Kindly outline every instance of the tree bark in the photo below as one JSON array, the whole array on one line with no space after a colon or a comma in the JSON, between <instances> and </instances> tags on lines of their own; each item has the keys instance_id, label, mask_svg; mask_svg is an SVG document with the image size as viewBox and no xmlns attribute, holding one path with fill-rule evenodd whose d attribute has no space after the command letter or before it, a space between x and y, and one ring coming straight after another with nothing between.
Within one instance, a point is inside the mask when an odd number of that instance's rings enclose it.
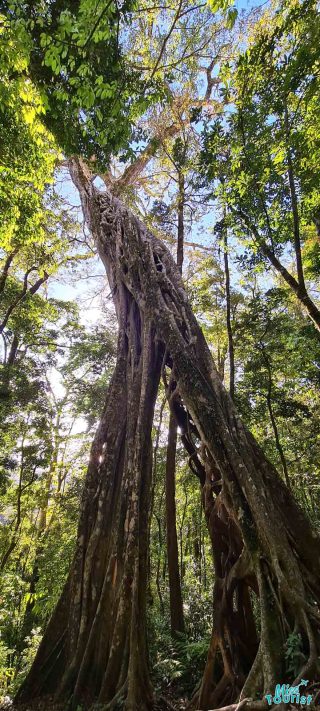
<instances>
[{"instance_id":1,"label":"tree bark","mask_svg":"<svg viewBox=\"0 0 320 711\"><path fill-rule=\"evenodd\" d=\"M279 455L283 471L285 481L288 487L291 488L289 473L286 459L282 445L280 439L279 432L275 416L273 411L272 400L272 375L270 362L267 354L262 343L261 345L261 349L263 357L266 367L268 375L268 384L266 397L268 410L273 431L276 445Z\"/></svg>"},{"instance_id":2,"label":"tree bark","mask_svg":"<svg viewBox=\"0 0 320 711\"><path fill-rule=\"evenodd\" d=\"M300 224L298 204L292 156L290 144L290 132L288 110L286 97L284 97L284 123L286 142L286 152L288 168L288 175L290 194L293 225L293 229L294 245L296 260L297 277L299 286L302 291L306 291L302 258L300 232Z\"/></svg>"},{"instance_id":3,"label":"tree bark","mask_svg":"<svg viewBox=\"0 0 320 711\"><path fill-rule=\"evenodd\" d=\"M65 589L47 629L30 673L17 695L17 700L22 702L50 693L70 704L70 708L76 709L81 700L89 707L95 700L112 710L121 699L129 711L143 711L152 707L152 694L147 660L145 619L147 572L147 549L152 460L151 433L154 405L158 389L163 353L162 344L156 341L154 328L148 316L139 312L137 304L121 280L116 259L121 242L110 244L109 259L105 254L120 327L117 363L98 430L92 448L83 497L74 562Z\"/></svg>"},{"instance_id":4,"label":"tree bark","mask_svg":"<svg viewBox=\"0 0 320 711\"><path fill-rule=\"evenodd\" d=\"M235 371L234 348L231 315L231 305L230 282L230 277L228 253L228 244L227 227L223 226L224 236L224 257L225 277L226 299L226 318L227 324L228 344L229 366L229 389L230 395L234 400L235 388Z\"/></svg>"},{"instance_id":5,"label":"tree bark","mask_svg":"<svg viewBox=\"0 0 320 711\"><path fill-rule=\"evenodd\" d=\"M167 446L166 467L166 525L168 564L170 608L171 632L173 638L178 633L183 633L185 628L184 622L183 605L179 564L179 559L178 544L176 522L176 503L175 499L176 493L175 481L176 473L177 424L174 416L171 412L169 422L169 426ZM178 223L177 246L177 267L182 274L184 243L184 204L185 200L184 177L181 169L178 176L179 193L178 191Z\"/></svg>"},{"instance_id":6,"label":"tree bark","mask_svg":"<svg viewBox=\"0 0 320 711\"><path fill-rule=\"evenodd\" d=\"M168 565L169 585L170 607L171 631L173 636L184 631L184 624L183 605L179 565L178 538L177 540L176 517L175 486L176 458L177 432L176 421L173 414L170 412L169 428L167 446L166 471L166 520L167 542Z\"/></svg>"},{"instance_id":7,"label":"tree bark","mask_svg":"<svg viewBox=\"0 0 320 711\"><path fill-rule=\"evenodd\" d=\"M154 345L154 337L148 319L140 326L143 351L139 353L140 342L135 342L135 327L139 328L135 309L132 305L126 314L128 318L127 329L120 334L117 365L109 390L105 408L92 449L84 493L75 555L72 569L60 602L50 622L30 674L17 696L19 700L32 699L45 693L55 692L57 698L69 701L73 710L83 700L90 704L97 700L108 708L113 708L119 699L125 700L127 710L135 711L151 708L152 696L147 663L145 627L145 615L147 572L147 541L152 460L150 436L154 404L160 375L161 355L159 347ZM127 295L122 288L121 310L127 311Z\"/></svg>"},{"instance_id":8,"label":"tree bark","mask_svg":"<svg viewBox=\"0 0 320 711\"><path fill-rule=\"evenodd\" d=\"M76 553L70 576L31 670L18 695L19 700L29 702L48 691L73 700L73 708L83 698L88 708L97 699L109 710L122 696L125 708L131 711L151 709L152 701L146 658L145 626L148 508L150 497L150 431L161 363L175 372L176 394L188 414L190 463L196 459L190 444L192 432L202 462L199 471L206 501L207 519L212 523L217 581L215 595L215 624L199 702L203 711L238 700L240 689L242 697L270 694L280 679L286 682L285 645L290 632L301 633L303 655L294 685L303 677L310 680L319 674L320 630L320 540L292 495L251 434L245 428L216 371L207 344L191 310L178 269L166 247L109 191L101 192L94 187L88 169L77 159L71 160L71 175L80 193L85 218L93 234L110 281L120 325L118 358L105 409L93 446L85 488ZM255 598L260 637L256 649L251 610L251 596Z\"/></svg>"}]
</instances>

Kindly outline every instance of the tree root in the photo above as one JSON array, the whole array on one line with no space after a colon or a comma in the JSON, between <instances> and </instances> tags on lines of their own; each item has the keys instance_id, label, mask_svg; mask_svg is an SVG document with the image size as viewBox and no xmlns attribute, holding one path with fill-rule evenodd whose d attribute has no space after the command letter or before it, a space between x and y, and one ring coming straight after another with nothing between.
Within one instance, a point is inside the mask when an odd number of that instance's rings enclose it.
<instances>
[{"instance_id":1,"label":"tree root","mask_svg":"<svg viewBox=\"0 0 320 711\"><path fill-rule=\"evenodd\" d=\"M160 694L159 699L160 701L164 701L163 702L169 710L170 711L176 711L175 707L171 704L171 703L165 696L161 695Z\"/></svg>"},{"instance_id":2,"label":"tree root","mask_svg":"<svg viewBox=\"0 0 320 711\"><path fill-rule=\"evenodd\" d=\"M222 707L215 709L210 709L207 711L238 711L242 708L244 708L248 711L263 711L267 706L266 702L260 701L254 701L250 698L246 698L236 703L232 704Z\"/></svg>"}]
</instances>

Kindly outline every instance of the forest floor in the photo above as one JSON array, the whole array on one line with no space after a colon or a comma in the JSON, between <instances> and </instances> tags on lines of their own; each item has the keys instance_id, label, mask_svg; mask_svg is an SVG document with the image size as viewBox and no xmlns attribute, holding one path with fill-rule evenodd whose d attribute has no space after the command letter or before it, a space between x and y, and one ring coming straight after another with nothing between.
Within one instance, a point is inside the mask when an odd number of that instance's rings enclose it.
<instances>
[{"instance_id":1,"label":"forest floor","mask_svg":"<svg viewBox=\"0 0 320 711\"><path fill-rule=\"evenodd\" d=\"M30 703L16 706L11 702L6 702L0 705L0 711L65 711L65 705L58 704L53 702L52 698L47 697L38 701L36 699L30 706Z\"/></svg>"},{"instance_id":2,"label":"forest floor","mask_svg":"<svg viewBox=\"0 0 320 711\"><path fill-rule=\"evenodd\" d=\"M30 703L16 706L11 702L6 702L0 705L0 711L66 711L64 704L56 704L50 696L37 701L36 699L30 706ZM160 695L156 700L155 707L155 711L182 711L186 708L187 702L186 698L182 699L169 698L168 696Z\"/></svg>"}]
</instances>

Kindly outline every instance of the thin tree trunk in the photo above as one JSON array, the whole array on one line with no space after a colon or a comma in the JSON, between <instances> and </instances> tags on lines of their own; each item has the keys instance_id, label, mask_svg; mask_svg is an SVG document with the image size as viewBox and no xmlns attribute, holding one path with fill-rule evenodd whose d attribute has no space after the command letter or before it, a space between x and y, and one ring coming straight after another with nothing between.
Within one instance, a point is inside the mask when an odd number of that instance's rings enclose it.
<instances>
[{"instance_id":1,"label":"thin tree trunk","mask_svg":"<svg viewBox=\"0 0 320 711\"><path fill-rule=\"evenodd\" d=\"M175 419L172 413L170 413L169 428L167 446L166 473L166 520L167 542L168 564L169 584L170 606L171 632L173 636L184 631L184 625L183 606L179 565L179 558L176 521L175 482L176 461L177 427Z\"/></svg>"},{"instance_id":2,"label":"thin tree trunk","mask_svg":"<svg viewBox=\"0 0 320 711\"><path fill-rule=\"evenodd\" d=\"M0 388L0 398L6 399L10 398L10 383L13 375L12 368L15 363L18 351L19 345L19 341L18 336L14 333L11 343L9 353L5 351L4 357L4 361L2 371L0 378L1 385Z\"/></svg>"},{"instance_id":3,"label":"thin tree trunk","mask_svg":"<svg viewBox=\"0 0 320 711\"><path fill-rule=\"evenodd\" d=\"M164 606L162 594L161 589L160 577L161 563L162 543L162 539L161 522L160 517L155 515L157 523L158 531L158 550L156 570L156 585L158 594L160 610L161 614L164 614Z\"/></svg>"},{"instance_id":4,"label":"thin tree trunk","mask_svg":"<svg viewBox=\"0 0 320 711\"><path fill-rule=\"evenodd\" d=\"M284 99L284 122L286 141L286 151L288 167L288 174L292 213L293 225L294 246L296 258L297 277L300 290L306 292L301 249L300 230L300 224L298 206L298 202L295 183L293 164L290 145L290 133L288 111L286 96Z\"/></svg>"},{"instance_id":5,"label":"thin tree trunk","mask_svg":"<svg viewBox=\"0 0 320 711\"><path fill-rule=\"evenodd\" d=\"M14 334L11 345L6 364L9 367L14 365L16 358L19 345L19 340L18 335Z\"/></svg>"},{"instance_id":6,"label":"thin tree trunk","mask_svg":"<svg viewBox=\"0 0 320 711\"><path fill-rule=\"evenodd\" d=\"M148 530L148 588L149 600L152 601L151 582L151 548L150 544L151 538L151 528L152 518L154 515L154 507L155 489L157 478L157 469L158 471L157 463L159 444L162 425L163 413L165 407L166 401L165 396L161 404L160 408L159 417L153 451L152 483L151 492L151 501L149 521Z\"/></svg>"},{"instance_id":7,"label":"thin tree trunk","mask_svg":"<svg viewBox=\"0 0 320 711\"><path fill-rule=\"evenodd\" d=\"M0 276L0 293L2 293L5 287L10 267L11 267L14 258L17 254L19 250L17 247L13 252L9 253L6 258L4 264L3 269Z\"/></svg>"},{"instance_id":8,"label":"thin tree trunk","mask_svg":"<svg viewBox=\"0 0 320 711\"><path fill-rule=\"evenodd\" d=\"M10 305L7 310L0 325L0 333L2 333L7 325L10 317L17 306L25 299L27 295L34 295L39 289L47 280L49 278L49 274L45 271L43 276L41 277L28 289L28 278L31 272L35 270L35 267L31 267L25 274L22 288L20 292L14 301Z\"/></svg>"},{"instance_id":9,"label":"thin tree trunk","mask_svg":"<svg viewBox=\"0 0 320 711\"><path fill-rule=\"evenodd\" d=\"M272 376L270 362L267 354L264 348L262 348L262 352L266 367L267 368L268 378L267 401L267 405L271 423L275 439L276 446L279 454L284 476L287 485L290 490L291 488L291 484L288 469L287 462L285 457L283 448L281 443L277 424L275 416L273 411L272 400Z\"/></svg>"},{"instance_id":10,"label":"thin tree trunk","mask_svg":"<svg viewBox=\"0 0 320 711\"><path fill-rule=\"evenodd\" d=\"M293 222L293 240L296 259L297 279L293 276L281 262L275 254L273 238L267 207L263 198L258 189L258 194L262 203L267 223L268 231L271 242L271 246L268 245L248 216L242 209L236 210L236 214L242 219L247 227L252 233L263 255L267 257L270 262L286 282L295 294L300 303L305 309L316 327L320 332L320 310L310 297L306 289L304 278L301 248L298 205L291 152L289 141L289 125L287 107L285 97L284 101L286 145L286 152L287 156L289 185ZM242 113L240 113L241 128L244 148L246 144L246 140Z\"/></svg>"},{"instance_id":11,"label":"thin tree trunk","mask_svg":"<svg viewBox=\"0 0 320 711\"><path fill-rule=\"evenodd\" d=\"M179 171L178 180L179 191L178 196L178 223L177 246L177 266L181 274L182 272L183 263L184 257L184 216L185 194L185 180L184 175L182 170Z\"/></svg>"},{"instance_id":12,"label":"thin tree trunk","mask_svg":"<svg viewBox=\"0 0 320 711\"><path fill-rule=\"evenodd\" d=\"M175 482L176 470L177 426L174 416L170 413L167 445L166 466L166 525L167 541L168 563L171 631L171 633L174 637L177 633L184 633L184 623L183 604L179 566L179 558L177 534L176 521L176 503L175 499L176 493ZM182 274L184 242L184 205L185 199L184 176L181 170L178 177L179 190L178 197L178 228L177 251L177 267Z\"/></svg>"},{"instance_id":13,"label":"thin tree trunk","mask_svg":"<svg viewBox=\"0 0 320 711\"><path fill-rule=\"evenodd\" d=\"M232 325L231 314L231 305L230 282L230 277L228 253L228 243L227 228L225 225L223 229L224 251L225 283L226 293L226 317L227 325L228 343L229 365L229 380L230 378L229 389L230 395L234 400L235 388L235 370L234 349Z\"/></svg>"}]
</instances>

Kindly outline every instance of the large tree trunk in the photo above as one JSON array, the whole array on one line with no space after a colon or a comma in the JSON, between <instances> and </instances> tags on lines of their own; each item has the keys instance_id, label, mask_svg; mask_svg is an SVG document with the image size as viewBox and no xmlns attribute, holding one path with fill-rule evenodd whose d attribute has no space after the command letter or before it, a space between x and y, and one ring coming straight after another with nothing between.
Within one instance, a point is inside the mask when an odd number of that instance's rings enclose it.
<instances>
[{"instance_id":1,"label":"large tree trunk","mask_svg":"<svg viewBox=\"0 0 320 711\"><path fill-rule=\"evenodd\" d=\"M183 443L190 456L189 463L192 470L200 481L202 504L205 514L212 547L214 567L214 580L213 603L214 621L207 663L200 688L195 693L188 707L205 709L222 706L231 702L238 697L248 674L253 664L258 648L258 642L249 588L257 592L257 583L254 575L246 574L247 557L243 547L241 531L234 517L231 517L223 501L221 474L207 450L203 446L198 447L200 439L198 431L190 415L184 407L178 392L170 400L173 413L181 429Z\"/></svg>"},{"instance_id":2,"label":"large tree trunk","mask_svg":"<svg viewBox=\"0 0 320 711\"><path fill-rule=\"evenodd\" d=\"M147 575L147 550L152 460L151 429L163 355L162 345L156 340L153 326L146 313L142 313L126 287L117 277L118 265L110 262L115 271L109 273L119 321L119 334L117 362L99 427L93 444L83 497L76 550L72 569L59 603L46 631L30 673L16 697L18 701L32 700L42 695L53 693L59 699L70 702L70 708L76 709L81 700L89 708L94 701L104 703L103 708L113 709L121 699L129 711L143 711L152 707L152 694L147 661L145 619ZM115 243L110 247L117 251L120 245Z\"/></svg>"},{"instance_id":3,"label":"large tree trunk","mask_svg":"<svg viewBox=\"0 0 320 711\"><path fill-rule=\"evenodd\" d=\"M258 642L250 593L250 588L258 592L255 576L248 571L248 556L244 547L240 528L235 518L231 516L225 504L221 483L219 483L220 474L207 452L206 479L202 491L202 499L212 546L214 565L214 579L213 604L214 621L208 657L199 693L195 695L196 706L203 709L214 708L228 704L238 699L254 661L258 648Z\"/></svg>"},{"instance_id":4,"label":"large tree trunk","mask_svg":"<svg viewBox=\"0 0 320 711\"><path fill-rule=\"evenodd\" d=\"M319 672L320 541L285 485L239 417L231 399L222 384L201 331L190 308L178 269L163 243L156 239L109 191L101 192L94 188L86 167L76 158L71 163L71 174L80 194L85 217L93 233L113 291L120 325L118 363L93 449L87 480L74 565L68 582L19 698L29 701L46 689L77 700L86 690L89 700L94 698L109 703L121 693L126 699L125 708L144 710L152 704L146 661L145 636L146 543L150 476L150 430L159 376L161 344L165 346L163 363L175 373L176 393L188 413L189 423L201 440L200 454L206 470L205 484L210 494L207 510L208 521L212 521L218 573L214 633L200 698L203 711L223 702L222 686L231 701L240 696L260 696L273 691L275 684L286 679L284 646L291 632L300 633L303 655L297 677L311 679ZM256 595L259 641L256 652L251 610L251 597ZM223 629L224 641L218 665L213 663L220 618ZM232 621L237 621L241 636L234 639ZM243 658L243 641L251 651Z\"/></svg>"}]
</instances>

